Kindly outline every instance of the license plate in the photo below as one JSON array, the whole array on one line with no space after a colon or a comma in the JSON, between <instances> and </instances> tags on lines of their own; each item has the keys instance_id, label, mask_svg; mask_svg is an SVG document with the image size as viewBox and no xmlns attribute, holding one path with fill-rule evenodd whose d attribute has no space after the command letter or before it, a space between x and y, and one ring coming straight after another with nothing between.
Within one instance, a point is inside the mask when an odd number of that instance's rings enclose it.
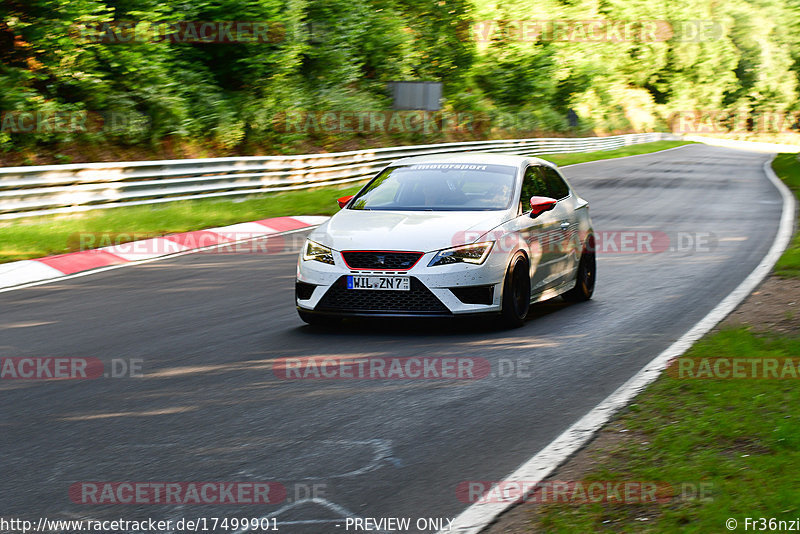
<instances>
[{"instance_id":1,"label":"license plate","mask_svg":"<svg viewBox=\"0 0 800 534\"><path fill-rule=\"evenodd\" d=\"M349 275L347 278L347 288L355 290L379 290L406 291L410 291L410 277L378 276L357 276Z\"/></svg>"}]
</instances>

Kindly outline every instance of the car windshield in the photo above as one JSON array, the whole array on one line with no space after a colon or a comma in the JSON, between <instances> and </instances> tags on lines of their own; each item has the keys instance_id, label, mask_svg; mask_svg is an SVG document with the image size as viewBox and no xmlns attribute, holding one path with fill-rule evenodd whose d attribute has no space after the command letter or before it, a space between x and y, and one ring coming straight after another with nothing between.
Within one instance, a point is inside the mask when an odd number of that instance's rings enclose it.
<instances>
[{"instance_id":1,"label":"car windshield","mask_svg":"<svg viewBox=\"0 0 800 534\"><path fill-rule=\"evenodd\" d=\"M387 168L356 196L349 208L359 210L411 210L456 211L503 210L511 206L517 168L513 166L459 163L432 163L401 166Z\"/></svg>"}]
</instances>

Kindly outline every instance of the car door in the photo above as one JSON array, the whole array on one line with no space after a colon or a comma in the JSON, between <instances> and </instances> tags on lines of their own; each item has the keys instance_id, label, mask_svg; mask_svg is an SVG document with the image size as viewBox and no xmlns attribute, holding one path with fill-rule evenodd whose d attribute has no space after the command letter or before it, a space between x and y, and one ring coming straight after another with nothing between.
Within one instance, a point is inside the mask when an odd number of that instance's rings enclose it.
<instances>
[{"instance_id":1,"label":"car door","mask_svg":"<svg viewBox=\"0 0 800 534\"><path fill-rule=\"evenodd\" d=\"M557 220L558 230L557 247L558 251L557 258L554 253L554 262L552 268L552 285L557 286L571 279L578 264L580 251L578 234L579 224L578 218L574 208L569 187L556 169L547 166L538 167L542 174L548 194L546 195L559 201L552 213Z\"/></svg>"},{"instance_id":2,"label":"car door","mask_svg":"<svg viewBox=\"0 0 800 534\"><path fill-rule=\"evenodd\" d=\"M545 179L540 167L536 165L530 165L525 169L519 200L519 214L515 223L516 228L521 238L527 244L531 267L531 290L533 295L538 294L551 286L554 274L554 266L561 258L558 248L558 242L562 235L559 224L562 217L557 205L554 210L544 212L535 218L531 218L530 198L534 196L549 196Z\"/></svg>"}]
</instances>

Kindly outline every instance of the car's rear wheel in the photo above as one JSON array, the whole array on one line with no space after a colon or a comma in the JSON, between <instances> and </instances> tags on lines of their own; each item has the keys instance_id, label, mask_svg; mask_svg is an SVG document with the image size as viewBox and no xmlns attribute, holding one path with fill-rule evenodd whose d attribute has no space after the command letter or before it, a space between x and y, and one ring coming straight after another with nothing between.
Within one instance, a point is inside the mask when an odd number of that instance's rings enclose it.
<instances>
[{"instance_id":1,"label":"car's rear wheel","mask_svg":"<svg viewBox=\"0 0 800 534\"><path fill-rule=\"evenodd\" d=\"M523 325L530 308L530 275L528 262L524 255L518 254L511 263L505 277L502 299L502 321L505 326L515 328Z\"/></svg>"},{"instance_id":2,"label":"car's rear wheel","mask_svg":"<svg viewBox=\"0 0 800 534\"><path fill-rule=\"evenodd\" d=\"M579 263L576 279L575 287L562 295L565 300L573 302L578 302L590 300L595 289L596 271L595 244L594 237L590 235L587 239L584 245Z\"/></svg>"}]
</instances>

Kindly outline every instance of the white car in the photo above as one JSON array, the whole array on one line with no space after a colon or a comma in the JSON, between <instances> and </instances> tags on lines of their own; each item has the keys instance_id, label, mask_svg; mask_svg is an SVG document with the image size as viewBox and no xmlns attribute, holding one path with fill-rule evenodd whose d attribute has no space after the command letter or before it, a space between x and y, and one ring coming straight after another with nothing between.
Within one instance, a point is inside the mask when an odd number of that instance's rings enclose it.
<instances>
[{"instance_id":1,"label":"white car","mask_svg":"<svg viewBox=\"0 0 800 534\"><path fill-rule=\"evenodd\" d=\"M595 281L594 237L587 201L578 196L551 163L538 158L507 155L462 153L416 157L398 160L381 171L355 195L339 199L341 210L309 235L298 260L295 303L301 319L311 324L345 316L464 316L474 314L497 314L510 326L522 326L531 304L560 295L571 301L589 300L593 293Z\"/></svg>"}]
</instances>

